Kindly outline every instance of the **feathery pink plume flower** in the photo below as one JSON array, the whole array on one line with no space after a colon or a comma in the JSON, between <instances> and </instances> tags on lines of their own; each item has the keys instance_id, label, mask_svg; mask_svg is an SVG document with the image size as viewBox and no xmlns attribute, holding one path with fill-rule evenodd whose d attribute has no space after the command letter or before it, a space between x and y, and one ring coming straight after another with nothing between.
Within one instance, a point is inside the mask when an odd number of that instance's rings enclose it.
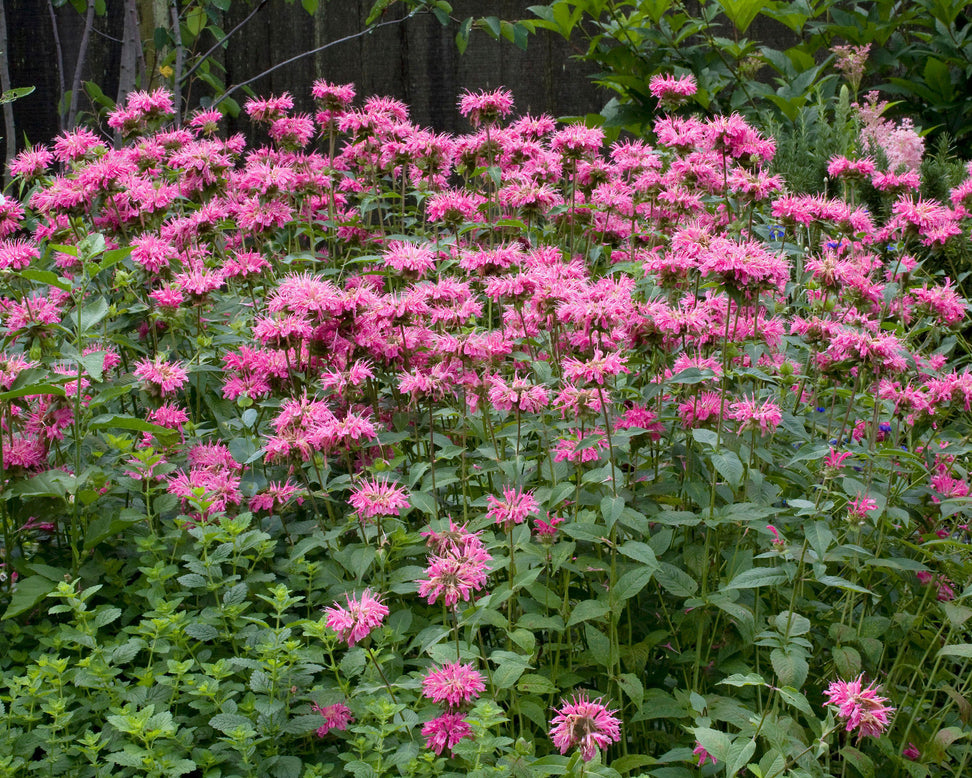
<instances>
[{"instance_id":1,"label":"feathery pink plume flower","mask_svg":"<svg viewBox=\"0 0 972 778\"><path fill-rule=\"evenodd\" d=\"M461 97L459 103L459 110L461 115L469 120L473 127L477 127L481 124L491 124L509 115L513 107L513 94L507 89L498 89L491 92L482 91L477 93L465 92Z\"/></svg>"},{"instance_id":2,"label":"feathery pink plume flower","mask_svg":"<svg viewBox=\"0 0 972 778\"><path fill-rule=\"evenodd\" d=\"M353 489L349 502L362 518L372 518L376 516L399 516L401 509L410 507L410 503L406 491L398 485L377 477L360 481Z\"/></svg>"},{"instance_id":3,"label":"feathery pink plume flower","mask_svg":"<svg viewBox=\"0 0 972 778\"><path fill-rule=\"evenodd\" d=\"M694 76L690 75L678 77L668 74L653 76L649 82L649 91L664 107L675 107L696 93L697 85Z\"/></svg>"},{"instance_id":4,"label":"feathery pink plume flower","mask_svg":"<svg viewBox=\"0 0 972 778\"><path fill-rule=\"evenodd\" d=\"M434 751L438 755L446 748L453 749L463 738L473 738L472 730L468 723L463 720L461 713L448 712L431 720L423 726L422 733L426 740L426 747Z\"/></svg>"},{"instance_id":5,"label":"feathery pink plume flower","mask_svg":"<svg viewBox=\"0 0 972 778\"><path fill-rule=\"evenodd\" d=\"M551 722L550 736L555 746L565 755L572 747L579 747L583 761L590 761L594 756L598 748L605 749L612 743L620 741L620 720L613 714L617 712L609 709L598 699L593 701L588 699L587 693L582 691L573 697L569 703L565 699L561 699L561 706Z\"/></svg>"},{"instance_id":6,"label":"feathery pink plume flower","mask_svg":"<svg viewBox=\"0 0 972 778\"><path fill-rule=\"evenodd\" d=\"M525 492L511 487L503 488L503 499L491 495L487 496L487 503L488 507L487 516L497 524L503 525L506 529L510 529L513 525L523 523L528 516L537 514L539 510L538 503L531 492Z\"/></svg>"},{"instance_id":7,"label":"feathery pink plume flower","mask_svg":"<svg viewBox=\"0 0 972 778\"><path fill-rule=\"evenodd\" d=\"M312 705L312 710L318 713L324 718L324 722L316 731L317 736L321 738L325 737L331 730L346 730L349 724L354 722L355 720L349 708L342 703L336 703L331 705L323 706L316 704Z\"/></svg>"},{"instance_id":8,"label":"feathery pink plume flower","mask_svg":"<svg viewBox=\"0 0 972 778\"><path fill-rule=\"evenodd\" d=\"M472 665L461 663L457 661L429 671L422 680L423 695L427 698L439 703L444 702L451 708L456 708L478 697L485 689L485 683L483 677Z\"/></svg>"},{"instance_id":9,"label":"feathery pink plume flower","mask_svg":"<svg viewBox=\"0 0 972 778\"><path fill-rule=\"evenodd\" d=\"M833 681L824 693L828 699L825 705L835 707L838 718L845 720L847 733L858 729L858 741L866 736L879 737L888 725L890 716L896 709L886 705L888 699L878 695L880 687L872 684L862 688L863 675L859 675L854 681Z\"/></svg>"},{"instance_id":10,"label":"feathery pink plume flower","mask_svg":"<svg viewBox=\"0 0 972 778\"><path fill-rule=\"evenodd\" d=\"M326 623L350 647L364 639L373 630L381 625L390 610L369 589L365 589L357 600L351 594L346 595L347 608L336 604L326 609Z\"/></svg>"},{"instance_id":11,"label":"feathery pink plume flower","mask_svg":"<svg viewBox=\"0 0 972 778\"><path fill-rule=\"evenodd\" d=\"M157 356L154 360L144 359L136 363L134 372L135 376L143 381L144 388L148 391L163 396L172 394L184 385L188 379L186 370L180 364L168 362L163 356Z\"/></svg>"}]
</instances>

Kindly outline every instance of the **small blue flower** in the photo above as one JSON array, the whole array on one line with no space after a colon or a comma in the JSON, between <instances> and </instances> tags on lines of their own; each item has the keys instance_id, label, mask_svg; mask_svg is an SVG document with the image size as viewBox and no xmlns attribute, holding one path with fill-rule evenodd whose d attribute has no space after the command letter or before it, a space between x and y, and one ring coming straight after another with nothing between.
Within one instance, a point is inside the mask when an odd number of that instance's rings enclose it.
<instances>
[{"instance_id":1,"label":"small blue flower","mask_svg":"<svg viewBox=\"0 0 972 778\"><path fill-rule=\"evenodd\" d=\"M891 424L887 422L883 422L879 424L879 430L886 433L891 431Z\"/></svg>"},{"instance_id":2,"label":"small blue flower","mask_svg":"<svg viewBox=\"0 0 972 778\"><path fill-rule=\"evenodd\" d=\"M774 225L769 227L769 231L768 232L770 240L781 240L785 234L785 228L781 225Z\"/></svg>"}]
</instances>

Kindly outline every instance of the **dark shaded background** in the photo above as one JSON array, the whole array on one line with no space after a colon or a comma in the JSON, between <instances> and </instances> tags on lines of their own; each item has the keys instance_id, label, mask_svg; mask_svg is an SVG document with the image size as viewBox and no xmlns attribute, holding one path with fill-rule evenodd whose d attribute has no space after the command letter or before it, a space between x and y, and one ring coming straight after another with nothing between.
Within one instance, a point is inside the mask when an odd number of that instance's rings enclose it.
<instances>
[{"instance_id":1,"label":"dark shaded background","mask_svg":"<svg viewBox=\"0 0 972 778\"><path fill-rule=\"evenodd\" d=\"M610 95L594 86L588 77L591 66L573 58L569 44L558 36L541 32L531 37L525 53L506 41L495 41L482 31L474 31L464 56L455 46L456 23L444 28L432 15L420 15L300 60L257 80L251 87L259 95L291 91L300 111L312 110L309 89L315 78L356 85L359 98L374 94L396 97L409 104L414 122L441 131L463 131L469 129L455 107L461 91L508 87L514 94L517 113L576 115L599 111ZM85 19L69 6L53 10L47 0L5 0L12 86L36 86L34 94L13 103L18 147L49 140L59 132L58 105L60 90L52 16L56 20L65 67L65 88L70 89ZM242 82L297 54L362 31L374 0L323 0L313 18L296 3L272 0L216 55L227 70L223 78L227 86ZM97 83L110 98L117 97L123 16L122 0L107 0L107 15L96 19L82 79ZM531 0L455 0L455 18L494 15L503 19L534 18L526 9ZM256 6L236 0L225 15L222 28L228 32ZM197 80L185 92L191 106L212 90ZM228 129L248 131L245 117L230 121ZM385 19L403 18L402 9L391 7ZM83 94L78 106L91 112L91 102ZM242 105L247 95L237 92L233 95ZM203 46L216 41L204 35Z\"/></svg>"}]
</instances>

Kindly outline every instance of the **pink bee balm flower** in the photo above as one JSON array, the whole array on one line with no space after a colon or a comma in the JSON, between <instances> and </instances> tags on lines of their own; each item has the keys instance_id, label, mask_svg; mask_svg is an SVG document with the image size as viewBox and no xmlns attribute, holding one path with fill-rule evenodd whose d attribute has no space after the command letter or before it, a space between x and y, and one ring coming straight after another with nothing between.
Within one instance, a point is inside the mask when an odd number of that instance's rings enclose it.
<instances>
[{"instance_id":1,"label":"pink bee balm flower","mask_svg":"<svg viewBox=\"0 0 972 778\"><path fill-rule=\"evenodd\" d=\"M428 722L423 726L422 733L426 740L426 747L440 754L447 747L451 750L464 738L473 738L472 730L468 723L464 721L459 713L448 712Z\"/></svg>"},{"instance_id":2,"label":"pink bee balm flower","mask_svg":"<svg viewBox=\"0 0 972 778\"><path fill-rule=\"evenodd\" d=\"M459 103L459 110L461 115L469 119L470 123L475 127L483 123L490 124L508 115L513 109L513 97L510 91L503 89L499 89L492 92L464 93L461 97Z\"/></svg>"},{"instance_id":3,"label":"pink bee balm flower","mask_svg":"<svg viewBox=\"0 0 972 778\"><path fill-rule=\"evenodd\" d=\"M459 600L469 601L473 591L478 591L485 586L489 573L487 566L492 557L479 543L477 538L477 542L465 542L461 548L447 548L443 554L430 556L429 563L425 571L427 578L418 581L418 594L432 604L441 596L446 607L451 607L457 604Z\"/></svg>"},{"instance_id":4,"label":"pink bee balm flower","mask_svg":"<svg viewBox=\"0 0 972 778\"><path fill-rule=\"evenodd\" d=\"M457 661L428 672L422 681L423 695L436 702L444 702L451 708L455 708L478 697L485 688L483 676L470 665L461 663Z\"/></svg>"},{"instance_id":5,"label":"pink bee balm flower","mask_svg":"<svg viewBox=\"0 0 972 778\"><path fill-rule=\"evenodd\" d=\"M176 363L167 362L163 357L159 356L152 360L144 359L135 364L134 376L143 381L146 390L163 396L173 393L184 385L188 379L187 373L183 367Z\"/></svg>"},{"instance_id":6,"label":"pink bee balm flower","mask_svg":"<svg viewBox=\"0 0 972 778\"><path fill-rule=\"evenodd\" d=\"M550 736L555 746L565 755L572 747L580 747L582 759L586 762L593 758L598 748L605 749L612 743L620 741L620 720L613 715L617 711L609 710L599 699L592 701L587 698L587 693L583 691L573 697L570 703L562 699L560 708L551 722Z\"/></svg>"},{"instance_id":7,"label":"pink bee balm flower","mask_svg":"<svg viewBox=\"0 0 972 778\"><path fill-rule=\"evenodd\" d=\"M863 675L859 675L855 680L848 682L838 680L831 683L824 693L828 700L825 705L836 707L838 717L846 721L846 732L858 730L858 741L865 736L879 737L888 725L890 716L896 709L886 705L887 699L878 695L880 687L872 684L862 688L862 679Z\"/></svg>"},{"instance_id":8,"label":"pink bee balm flower","mask_svg":"<svg viewBox=\"0 0 972 778\"><path fill-rule=\"evenodd\" d=\"M543 542L552 542L556 535L558 526L566 520L562 517L548 515L547 520L539 519L534 519L534 529L539 539Z\"/></svg>"},{"instance_id":9,"label":"pink bee balm flower","mask_svg":"<svg viewBox=\"0 0 972 778\"><path fill-rule=\"evenodd\" d=\"M487 497L488 510L487 517L493 519L497 524L501 524L508 529L514 525L523 523L529 515L536 514L539 509L538 503L531 492L522 492L514 488L503 488L503 500L491 495Z\"/></svg>"},{"instance_id":10,"label":"pink bee balm flower","mask_svg":"<svg viewBox=\"0 0 972 778\"><path fill-rule=\"evenodd\" d=\"M399 516L401 508L408 508L410 505L407 494L404 489L385 480L375 478L362 480L353 490L349 502L362 518L372 518L376 516Z\"/></svg>"},{"instance_id":11,"label":"pink bee balm flower","mask_svg":"<svg viewBox=\"0 0 972 778\"><path fill-rule=\"evenodd\" d=\"M323 707L317 704L312 705L312 710L318 713L324 718L324 722L316 731L317 736L322 738L332 730L346 730L349 724L355 720L349 708L345 705L341 703L337 703Z\"/></svg>"},{"instance_id":12,"label":"pink bee balm flower","mask_svg":"<svg viewBox=\"0 0 972 778\"><path fill-rule=\"evenodd\" d=\"M687 98L695 94L697 90L697 85L694 77L690 75L679 77L665 74L653 76L649 82L649 89L652 95L664 105L673 107L678 105Z\"/></svg>"},{"instance_id":13,"label":"pink bee balm flower","mask_svg":"<svg viewBox=\"0 0 972 778\"><path fill-rule=\"evenodd\" d=\"M337 633L342 640L350 647L364 639L374 629L381 625L389 610L369 589L365 589L358 600L350 595L346 595L347 609L336 604L326 609L326 624Z\"/></svg>"}]
</instances>

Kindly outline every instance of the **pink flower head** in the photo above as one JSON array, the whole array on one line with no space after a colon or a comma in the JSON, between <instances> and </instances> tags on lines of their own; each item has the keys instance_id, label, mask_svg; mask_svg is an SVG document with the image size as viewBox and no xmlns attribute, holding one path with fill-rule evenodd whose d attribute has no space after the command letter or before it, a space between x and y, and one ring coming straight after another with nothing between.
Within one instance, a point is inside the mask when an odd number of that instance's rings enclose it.
<instances>
[{"instance_id":1,"label":"pink flower head","mask_svg":"<svg viewBox=\"0 0 972 778\"><path fill-rule=\"evenodd\" d=\"M841 468L845 460L851 456L851 452L838 452L834 449L832 447L830 452L824 460L824 466L828 468L837 469Z\"/></svg>"},{"instance_id":2,"label":"pink flower head","mask_svg":"<svg viewBox=\"0 0 972 778\"><path fill-rule=\"evenodd\" d=\"M836 707L838 718L846 720L846 732L858 730L858 741L865 736L879 737L888 725L890 716L895 709L886 705L887 699L878 695L880 687L872 684L862 688L863 675L859 675L855 680L847 682L838 680L831 683L824 693L828 698L826 705Z\"/></svg>"},{"instance_id":3,"label":"pink flower head","mask_svg":"<svg viewBox=\"0 0 972 778\"><path fill-rule=\"evenodd\" d=\"M332 84L322 79L314 82L311 93L315 100L319 101L323 109L327 111L345 111L350 107L355 97L355 89L353 84L346 84L340 85Z\"/></svg>"},{"instance_id":4,"label":"pink flower head","mask_svg":"<svg viewBox=\"0 0 972 778\"><path fill-rule=\"evenodd\" d=\"M451 708L456 708L478 697L485 688L483 676L469 664L464 664L457 661L429 671L422 680L423 695L427 698L439 703L444 702Z\"/></svg>"},{"instance_id":5,"label":"pink flower head","mask_svg":"<svg viewBox=\"0 0 972 778\"><path fill-rule=\"evenodd\" d=\"M441 596L445 607L454 607L460 600L469 601L473 592L481 589L485 586L489 573L487 566L492 558L477 538L476 541L465 541L461 548L447 547L441 555L431 555L425 572L427 578L419 580L418 593L432 605Z\"/></svg>"},{"instance_id":6,"label":"pink flower head","mask_svg":"<svg viewBox=\"0 0 972 778\"><path fill-rule=\"evenodd\" d=\"M569 703L565 699L561 699L561 706L551 723L550 737L561 754L565 754L573 747L579 747L583 761L590 761L594 756L598 748L605 749L612 743L620 741L620 720L613 715L617 711L609 710L599 699L592 701L588 699L587 693L582 691L573 697Z\"/></svg>"},{"instance_id":7,"label":"pink flower head","mask_svg":"<svg viewBox=\"0 0 972 778\"><path fill-rule=\"evenodd\" d=\"M374 478L361 480L353 489L349 502L362 518L372 518L376 516L400 516L400 510L410 506L407 493L404 489L383 479Z\"/></svg>"},{"instance_id":8,"label":"pink flower head","mask_svg":"<svg viewBox=\"0 0 972 778\"><path fill-rule=\"evenodd\" d=\"M281 95L261 99L253 98L247 101L244 107L246 112L252 120L270 123L285 116L287 112L293 108L294 104L291 94L285 92Z\"/></svg>"},{"instance_id":9,"label":"pink flower head","mask_svg":"<svg viewBox=\"0 0 972 778\"><path fill-rule=\"evenodd\" d=\"M749 429L759 429L760 433L764 435L773 431L778 427L782 420L782 413L778 405L771 400L760 403L754 398L741 400L731 405L728 417L740 422L739 433Z\"/></svg>"},{"instance_id":10,"label":"pink flower head","mask_svg":"<svg viewBox=\"0 0 972 778\"><path fill-rule=\"evenodd\" d=\"M909 742L908 746L902 753L903 756L911 761L916 761L920 759L921 753L913 743Z\"/></svg>"},{"instance_id":11,"label":"pink flower head","mask_svg":"<svg viewBox=\"0 0 972 778\"><path fill-rule=\"evenodd\" d=\"M649 85L650 93L666 107L675 107L696 93L697 89L696 81L692 75L677 77L669 74L653 76L650 80Z\"/></svg>"},{"instance_id":12,"label":"pink flower head","mask_svg":"<svg viewBox=\"0 0 972 778\"><path fill-rule=\"evenodd\" d=\"M316 731L317 736L322 738L332 730L346 730L349 724L355 720L349 708L342 703L336 703L331 705L323 706L316 704L312 705L312 710L318 713L324 718L324 722Z\"/></svg>"},{"instance_id":13,"label":"pink flower head","mask_svg":"<svg viewBox=\"0 0 972 778\"><path fill-rule=\"evenodd\" d=\"M491 124L511 113L513 106L513 95L509 90L499 89L492 92L465 92L461 97L459 103L460 114L468 119L473 126L477 127L481 124Z\"/></svg>"},{"instance_id":14,"label":"pink flower head","mask_svg":"<svg viewBox=\"0 0 972 778\"><path fill-rule=\"evenodd\" d=\"M326 625L338 633L341 640L345 641L349 647L362 640L374 629L381 625L389 610L369 589L365 589L357 600L350 594L346 595L347 609L336 604L326 609Z\"/></svg>"},{"instance_id":15,"label":"pink flower head","mask_svg":"<svg viewBox=\"0 0 972 778\"><path fill-rule=\"evenodd\" d=\"M869 512L878 509L878 504L874 499L868 496L859 494L856 499L849 501L848 508L848 512L850 520L855 520L859 523L863 523L868 516Z\"/></svg>"},{"instance_id":16,"label":"pink flower head","mask_svg":"<svg viewBox=\"0 0 972 778\"><path fill-rule=\"evenodd\" d=\"M548 514L547 520L539 519L534 519L534 529L540 541L548 543L553 541L558 530L558 526L566 520L562 517L554 516Z\"/></svg>"},{"instance_id":17,"label":"pink flower head","mask_svg":"<svg viewBox=\"0 0 972 778\"><path fill-rule=\"evenodd\" d=\"M426 740L426 747L432 750L437 754L441 754L446 747L451 751L463 738L473 738L472 730L468 723L464 721L460 713L448 712L428 722L423 726L422 733Z\"/></svg>"},{"instance_id":18,"label":"pink flower head","mask_svg":"<svg viewBox=\"0 0 972 778\"><path fill-rule=\"evenodd\" d=\"M709 759L713 765L717 764L716 758L709 753L699 742L696 742L696 746L693 750L693 754L698 757L698 767L703 767Z\"/></svg>"},{"instance_id":19,"label":"pink flower head","mask_svg":"<svg viewBox=\"0 0 972 778\"><path fill-rule=\"evenodd\" d=\"M539 509L538 503L531 492L524 492L514 488L504 488L502 500L492 495L487 496L487 503L489 507L487 514L487 518L493 519L495 523L503 525L506 529L510 529L513 525L523 523L529 515L535 515Z\"/></svg>"},{"instance_id":20,"label":"pink flower head","mask_svg":"<svg viewBox=\"0 0 972 778\"><path fill-rule=\"evenodd\" d=\"M154 360L144 359L135 364L134 376L142 380L144 388L151 393L163 396L172 394L184 385L188 379L186 371L180 364L167 362L162 356L157 356Z\"/></svg>"}]
</instances>

